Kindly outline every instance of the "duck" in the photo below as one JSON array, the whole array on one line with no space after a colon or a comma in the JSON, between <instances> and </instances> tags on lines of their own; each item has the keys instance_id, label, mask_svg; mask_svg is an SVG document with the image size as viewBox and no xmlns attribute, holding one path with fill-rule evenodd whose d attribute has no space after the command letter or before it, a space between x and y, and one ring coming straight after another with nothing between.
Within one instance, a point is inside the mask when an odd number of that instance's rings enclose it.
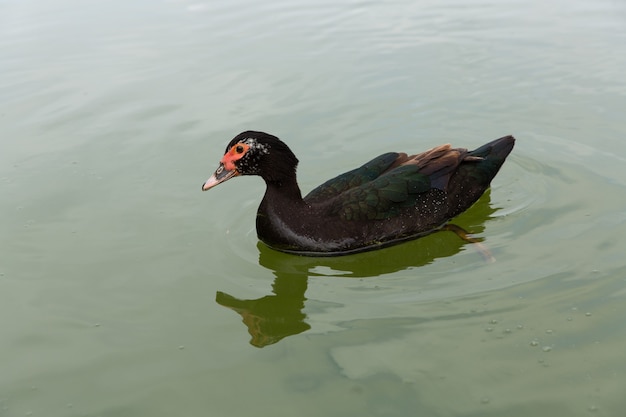
<instances>
[{"instance_id":1,"label":"duck","mask_svg":"<svg viewBox=\"0 0 626 417\"><path fill-rule=\"evenodd\" d=\"M266 190L256 214L256 227L258 239L273 250L305 256L338 256L379 249L421 237L445 228L449 221L472 206L488 188L514 146L515 139L511 134L489 142L471 151L446 144L412 155L400 152L387 152L358 167L326 181L302 197L296 174L298 159L288 146L276 136L261 131L243 131L229 142L216 170L202 185L202 190L206 191L234 177L256 175L264 179Z\"/></svg>"}]
</instances>

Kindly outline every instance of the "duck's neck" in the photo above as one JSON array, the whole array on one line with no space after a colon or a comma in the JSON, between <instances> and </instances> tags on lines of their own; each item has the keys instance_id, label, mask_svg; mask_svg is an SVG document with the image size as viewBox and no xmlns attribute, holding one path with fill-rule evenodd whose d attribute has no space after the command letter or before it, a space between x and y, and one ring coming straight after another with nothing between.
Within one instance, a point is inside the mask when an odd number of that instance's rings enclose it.
<instances>
[{"instance_id":1,"label":"duck's neck","mask_svg":"<svg viewBox=\"0 0 626 417\"><path fill-rule=\"evenodd\" d=\"M267 188L264 199L265 200L275 201L280 204L291 203L303 203L302 195L295 176L289 177L285 177L279 180L265 180Z\"/></svg>"},{"instance_id":2,"label":"duck's neck","mask_svg":"<svg viewBox=\"0 0 626 417\"><path fill-rule=\"evenodd\" d=\"M266 181L267 188L257 212L256 224L257 234L260 239L268 245L275 248L289 248L295 245L297 246L302 222L307 216L309 208L305 201L302 199L300 190L295 179L288 181Z\"/></svg>"}]
</instances>

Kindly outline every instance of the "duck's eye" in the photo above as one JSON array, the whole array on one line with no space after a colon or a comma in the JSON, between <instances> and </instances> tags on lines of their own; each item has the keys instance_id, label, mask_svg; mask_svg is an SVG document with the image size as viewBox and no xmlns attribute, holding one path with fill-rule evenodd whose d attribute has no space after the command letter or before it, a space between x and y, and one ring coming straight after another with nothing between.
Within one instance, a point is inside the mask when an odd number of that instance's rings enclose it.
<instances>
[{"instance_id":1,"label":"duck's eye","mask_svg":"<svg viewBox=\"0 0 626 417\"><path fill-rule=\"evenodd\" d=\"M237 145L235 148L235 152L238 154L242 154L244 151L244 147L241 145Z\"/></svg>"}]
</instances>

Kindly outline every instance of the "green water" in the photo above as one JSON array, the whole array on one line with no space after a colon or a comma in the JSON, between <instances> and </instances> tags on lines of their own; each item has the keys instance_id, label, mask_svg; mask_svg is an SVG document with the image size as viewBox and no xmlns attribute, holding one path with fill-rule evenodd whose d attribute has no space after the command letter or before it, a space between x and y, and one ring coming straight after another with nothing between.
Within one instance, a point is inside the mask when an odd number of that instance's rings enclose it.
<instances>
[{"instance_id":1,"label":"green water","mask_svg":"<svg viewBox=\"0 0 626 417\"><path fill-rule=\"evenodd\" d=\"M0 416L243 416L617 416L624 412L626 383L626 302L626 142L624 69L626 65L626 6L612 1L410 2L218 2L177 0L93 3L75 0L0 2L0 330ZM305 258L273 252L258 242L254 228L255 212L264 190L260 178L237 178L204 194L199 188L215 168L229 139L246 129L265 130L284 139L300 159L299 179L303 192L386 151L418 152L445 142L470 149L508 133L517 136L516 148L484 197L454 222L481 237L496 261L487 263L478 249L446 231L380 251L337 258Z\"/></svg>"}]
</instances>

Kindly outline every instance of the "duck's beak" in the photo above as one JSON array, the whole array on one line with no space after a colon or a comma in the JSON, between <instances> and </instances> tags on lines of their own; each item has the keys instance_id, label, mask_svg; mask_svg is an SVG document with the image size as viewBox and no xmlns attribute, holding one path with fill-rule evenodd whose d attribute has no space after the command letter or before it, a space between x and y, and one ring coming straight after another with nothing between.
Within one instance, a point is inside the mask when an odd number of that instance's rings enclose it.
<instances>
[{"instance_id":1,"label":"duck's beak","mask_svg":"<svg viewBox=\"0 0 626 417\"><path fill-rule=\"evenodd\" d=\"M228 170L225 168L223 163L220 163L219 167L211 177L204 183L202 187L202 191L206 191L215 186L225 181L240 174L236 169Z\"/></svg>"}]
</instances>

